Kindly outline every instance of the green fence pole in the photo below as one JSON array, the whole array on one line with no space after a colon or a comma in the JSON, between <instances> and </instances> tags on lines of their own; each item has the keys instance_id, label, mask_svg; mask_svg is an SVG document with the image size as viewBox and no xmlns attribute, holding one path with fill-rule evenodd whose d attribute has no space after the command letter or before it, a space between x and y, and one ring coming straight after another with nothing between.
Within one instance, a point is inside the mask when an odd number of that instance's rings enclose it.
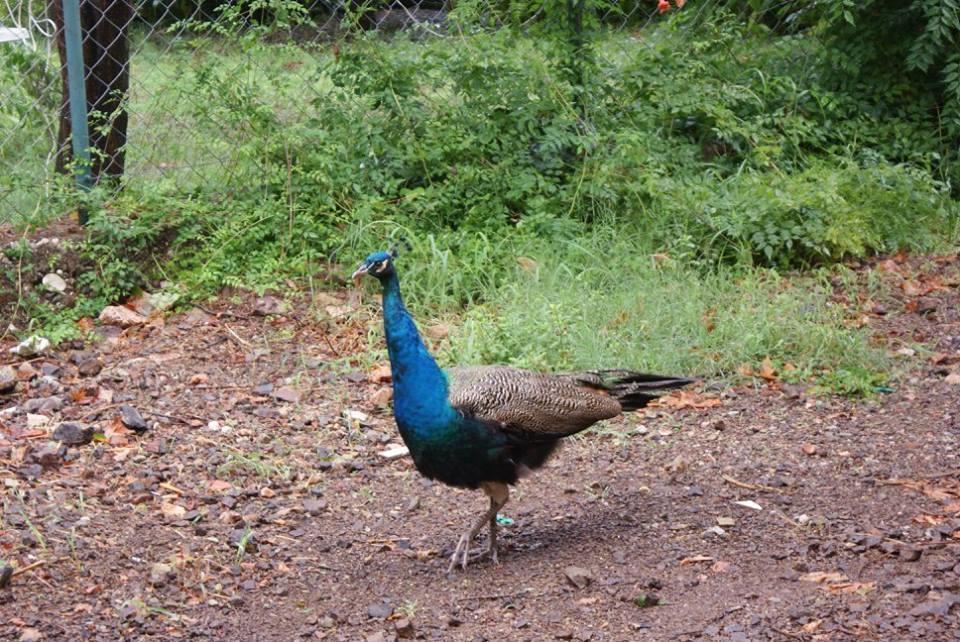
<instances>
[{"instance_id":1,"label":"green fence pole","mask_svg":"<svg viewBox=\"0 0 960 642\"><path fill-rule=\"evenodd\" d=\"M585 67L587 51L584 34L584 0L568 0L567 5L568 14L567 18L570 50L569 72L574 86L573 104L579 119L579 126L582 130L586 125L587 120L586 105L583 94L585 81Z\"/></svg>"},{"instance_id":2,"label":"green fence pole","mask_svg":"<svg viewBox=\"0 0 960 642\"><path fill-rule=\"evenodd\" d=\"M91 164L86 93L79 0L62 0L64 22L68 89L70 109L72 147L77 186L86 192L92 186ZM80 223L87 224L87 213L82 206L78 211Z\"/></svg>"}]
</instances>

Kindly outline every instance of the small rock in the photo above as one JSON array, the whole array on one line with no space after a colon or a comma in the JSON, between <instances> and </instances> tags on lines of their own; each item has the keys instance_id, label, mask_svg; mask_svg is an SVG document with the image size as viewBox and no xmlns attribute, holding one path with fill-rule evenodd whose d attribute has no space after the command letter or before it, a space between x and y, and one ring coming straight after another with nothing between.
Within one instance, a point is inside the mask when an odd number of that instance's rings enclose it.
<instances>
[{"instance_id":1,"label":"small rock","mask_svg":"<svg viewBox=\"0 0 960 642\"><path fill-rule=\"evenodd\" d=\"M380 388L370 396L369 401L374 405L380 407L387 406L392 399L393 395L392 387L387 387Z\"/></svg>"},{"instance_id":2,"label":"small rock","mask_svg":"<svg viewBox=\"0 0 960 642\"><path fill-rule=\"evenodd\" d=\"M204 325L208 324L212 321L213 317L204 311L198 308L193 308L186 313L182 318L180 324L183 327L194 327L200 325Z\"/></svg>"},{"instance_id":3,"label":"small rock","mask_svg":"<svg viewBox=\"0 0 960 642\"><path fill-rule=\"evenodd\" d=\"M19 640L21 642L38 642L44 638L42 632L35 628L23 628Z\"/></svg>"},{"instance_id":4,"label":"small rock","mask_svg":"<svg viewBox=\"0 0 960 642\"><path fill-rule=\"evenodd\" d=\"M85 426L74 423L61 423L54 431L52 437L55 440L71 446L82 445L88 444L93 440L94 430L91 426Z\"/></svg>"},{"instance_id":5,"label":"small rock","mask_svg":"<svg viewBox=\"0 0 960 642\"><path fill-rule=\"evenodd\" d=\"M81 376L88 377L93 377L100 373L103 367L102 363L99 358L89 358L78 364L78 371Z\"/></svg>"},{"instance_id":6,"label":"small rock","mask_svg":"<svg viewBox=\"0 0 960 642\"><path fill-rule=\"evenodd\" d=\"M288 386L283 386L273 392L273 397L281 401L289 403L298 403L300 399L300 392L293 388Z\"/></svg>"},{"instance_id":7,"label":"small rock","mask_svg":"<svg viewBox=\"0 0 960 642\"><path fill-rule=\"evenodd\" d=\"M682 455L678 455L669 463L665 467L666 471L673 475L683 474L689 467L689 461Z\"/></svg>"},{"instance_id":8,"label":"small rock","mask_svg":"<svg viewBox=\"0 0 960 642\"><path fill-rule=\"evenodd\" d=\"M128 428L137 432L143 432L148 429L148 425L138 410L131 406L122 404L119 408L121 415L121 422Z\"/></svg>"},{"instance_id":9,"label":"small rock","mask_svg":"<svg viewBox=\"0 0 960 642\"><path fill-rule=\"evenodd\" d=\"M40 397L27 400L23 405L23 409L28 413L34 413L47 414L61 411L64 405L63 399L56 395L48 397Z\"/></svg>"},{"instance_id":10,"label":"small rock","mask_svg":"<svg viewBox=\"0 0 960 642\"><path fill-rule=\"evenodd\" d=\"M253 393L260 396L270 396L273 391L274 387L271 383L267 382L257 386L253 389Z\"/></svg>"},{"instance_id":11,"label":"small rock","mask_svg":"<svg viewBox=\"0 0 960 642\"><path fill-rule=\"evenodd\" d=\"M46 352L50 347L50 341L47 339L38 335L32 335L14 347L9 350L12 354L25 358L31 357Z\"/></svg>"},{"instance_id":12,"label":"small rock","mask_svg":"<svg viewBox=\"0 0 960 642\"><path fill-rule=\"evenodd\" d=\"M954 372L945 377L944 381L948 384L953 385L960 385L960 372Z\"/></svg>"},{"instance_id":13,"label":"small rock","mask_svg":"<svg viewBox=\"0 0 960 642\"><path fill-rule=\"evenodd\" d=\"M815 455L817 452L817 446L811 443L805 443L801 446L803 453L809 456Z\"/></svg>"},{"instance_id":14,"label":"small rock","mask_svg":"<svg viewBox=\"0 0 960 642\"><path fill-rule=\"evenodd\" d=\"M42 285L49 291L59 293L65 292L67 288L67 283L63 278L55 273L47 273L42 280Z\"/></svg>"},{"instance_id":15,"label":"small rock","mask_svg":"<svg viewBox=\"0 0 960 642\"><path fill-rule=\"evenodd\" d=\"M107 306L101 312L99 316L99 320L106 325L113 325L121 327L129 327L146 323L147 318L123 306Z\"/></svg>"},{"instance_id":16,"label":"small rock","mask_svg":"<svg viewBox=\"0 0 960 642\"><path fill-rule=\"evenodd\" d=\"M734 501L733 503L737 505L757 511L762 510L762 508L759 504L754 501L750 500L744 500L740 501Z\"/></svg>"},{"instance_id":17,"label":"small rock","mask_svg":"<svg viewBox=\"0 0 960 642\"><path fill-rule=\"evenodd\" d=\"M411 621L406 618L397 619L394 625L396 633L399 638L410 638L414 637L414 627Z\"/></svg>"},{"instance_id":18,"label":"small rock","mask_svg":"<svg viewBox=\"0 0 960 642\"><path fill-rule=\"evenodd\" d=\"M27 427L31 429L38 428L45 426L50 422L50 418L48 416L41 414L35 414L27 413Z\"/></svg>"},{"instance_id":19,"label":"small rock","mask_svg":"<svg viewBox=\"0 0 960 642\"><path fill-rule=\"evenodd\" d=\"M351 422L355 422L361 426L369 426L369 417L367 414L360 411L349 409L343 411L343 417Z\"/></svg>"},{"instance_id":20,"label":"small rock","mask_svg":"<svg viewBox=\"0 0 960 642\"><path fill-rule=\"evenodd\" d=\"M37 370L32 366L30 362L22 362L17 368L17 377L21 380L31 380L39 374Z\"/></svg>"},{"instance_id":21,"label":"small rock","mask_svg":"<svg viewBox=\"0 0 960 642\"><path fill-rule=\"evenodd\" d=\"M921 297L917 302L916 312L921 315L935 313L938 309L940 301L932 297Z\"/></svg>"},{"instance_id":22,"label":"small rock","mask_svg":"<svg viewBox=\"0 0 960 642\"><path fill-rule=\"evenodd\" d=\"M268 295L258 298L255 303L253 311L255 315L262 316L278 315L283 313L286 307L282 301L276 297Z\"/></svg>"},{"instance_id":23,"label":"small rock","mask_svg":"<svg viewBox=\"0 0 960 642\"><path fill-rule=\"evenodd\" d=\"M61 369L59 365L55 363L45 362L40 366L41 375L45 377L54 377L58 375Z\"/></svg>"},{"instance_id":24,"label":"small rock","mask_svg":"<svg viewBox=\"0 0 960 642\"><path fill-rule=\"evenodd\" d=\"M567 566L564 571L564 575L569 582L578 588L584 588L590 584L594 578L590 571L581 567L573 566Z\"/></svg>"},{"instance_id":25,"label":"small rock","mask_svg":"<svg viewBox=\"0 0 960 642\"><path fill-rule=\"evenodd\" d=\"M317 623L320 628L327 629L333 628L337 624L333 617L328 615L319 619Z\"/></svg>"},{"instance_id":26,"label":"small rock","mask_svg":"<svg viewBox=\"0 0 960 642\"><path fill-rule=\"evenodd\" d=\"M902 561L913 562L919 560L922 552L921 549L907 546L904 546L899 549L899 556Z\"/></svg>"},{"instance_id":27,"label":"small rock","mask_svg":"<svg viewBox=\"0 0 960 642\"><path fill-rule=\"evenodd\" d=\"M0 393L8 393L13 391L17 384L17 378L16 373L12 367L8 365L0 366Z\"/></svg>"},{"instance_id":28,"label":"small rock","mask_svg":"<svg viewBox=\"0 0 960 642\"><path fill-rule=\"evenodd\" d=\"M728 528L736 525L736 520L731 517L718 517L716 521L718 526L724 527Z\"/></svg>"},{"instance_id":29,"label":"small rock","mask_svg":"<svg viewBox=\"0 0 960 642\"><path fill-rule=\"evenodd\" d=\"M908 615L915 616L933 615L939 617L946 617L949 613L951 608L960 602L960 597L952 593L945 593L941 599L927 601L913 608Z\"/></svg>"},{"instance_id":30,"label":"small rock","mask_svg":"<svg viewBox=\"0 0 960 642\"><path fill-rule=\"evenodd\" d=\"M48 444L33 453L32 456L37 463L46 468L51 468L60 465L63 459L61 449L58 444Z\"/></svg>"},{"instance_id":31,"label":"small rock","mask_svg":"<svg viewBox=\"0 0 960 642\"><path fill-rule=\"evenodd\" d=\"M721 538L726 537L727 534L725 530L719 526L712 526L704 531L702 535L706 537L716 536Z\"/></svg>"},{"instance_id":32,"label":"small rock","mask_svg":"<svg viewBox=\"0 0 960 642\"><path fill-rule=\"evenodd\" d=\"M322 513L327 507L327 502L319 499L305 499L303 502L303 509L311 515L316 516Z\"/></svg>"},{"instance_id":33,"label":"small rock","mask_svg":"<svg viewBox=\"0 0 960 642\"><path fill-rule=\"evenodd\" d=\"M377 602L367 606L367 614L372 618L385 619L391 616L393 612L393 607L385 602Z\"/></svg>"},{"instance_id":34,"label":"small rock","mask_svg":"<svg viewBox=\"0 0 960 642\"><path fill-rule=\"evenodd\" d=\"M3 562L0 566L0 589L6 588L10 583L12 579L13 575L13 568Z\"/></svg>"},{"instance_id":35,"label":"small rock","mask_svg":"<svg viewBox=\"0 0 960 642\"><path fill-rule=\"evenodd\" d=\"M159 587L164 585L175 576L175 570L171 565L163 563L156 563L151 567L150 578L150 584L155 587Z\"/></svg>"},{"instance_id":36,"label":"small rock","mask_svg":"<svg viewBox=\"0 0 960 642\"><path fill-rule=\"evenodd\" d=\"M217 519L221 524L235 524L239 522L244 516L236 511L232 510L224 510Z\"/></svg>"}]
</instances>

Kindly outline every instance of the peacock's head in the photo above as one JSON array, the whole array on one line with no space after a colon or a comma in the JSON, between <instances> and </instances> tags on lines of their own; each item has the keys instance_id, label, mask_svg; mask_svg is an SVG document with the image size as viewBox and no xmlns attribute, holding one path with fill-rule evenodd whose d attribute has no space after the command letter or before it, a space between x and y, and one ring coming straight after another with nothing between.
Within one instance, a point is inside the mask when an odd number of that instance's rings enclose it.
<instances>
[{"instance_id":1,"label":"peacock's head","mask_svg":"<svg viewBox=\"0 0 960 642\"><path fill-rule=\"evenodd\" d=\"M366 274L375 277L380 280L388 277L394 273L394 268L393 261L396 251L386 251L376 252L368 255L353 274L352 277L355 283L358 283L362 276Z\"/></svg>"}]
</instances>

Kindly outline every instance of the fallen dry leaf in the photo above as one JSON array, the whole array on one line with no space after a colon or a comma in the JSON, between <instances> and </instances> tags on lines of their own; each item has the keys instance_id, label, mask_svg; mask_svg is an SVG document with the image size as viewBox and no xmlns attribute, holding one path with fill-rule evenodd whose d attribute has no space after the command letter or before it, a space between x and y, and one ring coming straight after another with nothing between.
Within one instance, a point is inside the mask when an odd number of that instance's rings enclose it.
<instances>
[{"instance_id":1,"label":"fallen dry leaf","mask_svg":"<svg viewBox=\"0 0 960 642\"><path fill-rule=\"evenodd\" d=\"M121 447L129 445L128 431L118 417L105 424L103 433L109 445Z\"/></svg>"},{"instance_id":2,"label":"fallen dry leaf","mask_svg":"<svg viewBox=\"0 0 960 642\"><path fill-rule=\"evenodd\" d=\"M380 383L392 381L392 374L390 364L379 364L372 369L368 374L368 380L373 383Z\"/></svg>"},{"instance_id":3,"label":"fallen dry leaf","mask_svg":"<svg viewBox=\"0 0 960 642\"><path fill-rule=\"evenodd\" d=\"M935 526L945 522L949 519L945 516L939 515L919 514L912 518L913 522L930 526Z\"/></svg>"},{"instance_id":4,"label":"fallen dry leaf","mask_svg":"<svg viewBox=\"0 0 960 642\"><path fill-rule=\"evenodd\" d=\"M209 380L209 376L203 373L199 373L191 376L188 381L189 385L197 385L206 384Z\"/></svg>"},{"instance_id":5,"label":"fallen dry leaf","mask_svg":"<svg viewBox=\"0 0 960 642\"><path fill-rule=\"evenodd\" d=\"M760 370L757 374L762 378L768 381L776 381L778 378L773 366L772 362L767 356L762 362Z\"/></svg>"},{"instance_id":6,"label":"fallen dry leaf","mask_svg":"<svg viewBox=\"0 0 960 642\"><path fill-rule=\"evenodd\" d=\"M901 283L901 288L906 295L911 296L917 296L923 293L923 291L917 284L912 281L907 280Z\"/></svg>"},{"instance_id":7,"label":"fallen dry leaf","mask_svg":"<svg viewBox=\"0 0 960 642\"><path fill-rule=\"evenodd\" d=\"M517 262L522 269L527 272L534 272L537 270L538 266L537 262L532 259L522 256L516 258Z\"/></svg>"},{"instance_id":8,"label":"fallen dry leaf","mask_svg":"<svg viewBox=\"0 0 960 642\"><path fill-rule=\"evenodd\" d=\"M723 561L716 561L711 567L711 571L715 573L722 573L726 572L730 569L731 565L729 562Z\"/></svg>"},{"instance_id":9,"label":"fallen dry leaf","mask_svg":"<svg viewBox=\"0 0 960 642\"><path fill-rule=\"evenodd\" d=\"M232 484L226 481L214 479L210 481L208 485L208 489L212 492L218 493L227 491L232 488Z\"/></svg>"},{"instance_id":10,"label":"fallen dry leaf","mask_svg":"<svg viewBox=\"0 0 960 642\"><path fill-rule=\"evenodd\" d=\"M815 631L822 624L822 620L818 619L816 620L812 620L808 622L801 627L801 630L806 633L811 633Z\"/></svg>"},{"instance_id":11,"label":"fallen dry leaf","mask_svg":"<svg viewBox=\"0 0 960 642\"><path fill-rule=\"evenodd\" d=\"M695 392L685 390L680 392L660 397L649 404L650 407L658 407L678 409L684 409L688 408L699 409L704 409L722 405L722 401L718 398L699 394Z\"/></svg>"}]
</instances>

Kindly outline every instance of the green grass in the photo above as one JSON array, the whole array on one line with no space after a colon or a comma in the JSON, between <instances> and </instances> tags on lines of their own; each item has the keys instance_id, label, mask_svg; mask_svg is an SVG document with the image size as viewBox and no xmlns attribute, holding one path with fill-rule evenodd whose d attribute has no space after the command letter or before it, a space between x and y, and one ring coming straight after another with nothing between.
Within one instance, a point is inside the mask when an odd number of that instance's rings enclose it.
<instances>
[{"instance_id":1,"label":"green grass","mask_svg":"<svg viewBox=\"0 0 960 642\"><path fill-rule=\"evenodd\" d=\"M471 251L458 254L442 250L436 238L416 239L414 251L397 259L405 296L422 325L439 315L454 328L439 357L445 364L507 363L525 367L556 370L583 368L622 367L716 378L732 377L743 363L756 367L767 357L779 368L791 364L796 379L817 379L837 371L875 375L891 367L884 352L870 345L868 331L845 327L843 309L831 303L825 275L785 278L768 269L725 267L705 271L656 253L642 237L619 228L597 227L568 242L535 242L521 238L496 244L474 240ZM464 306L455 294L467 290L476 295ZM848 392L863 392L847 380ZM374 335L370 344L375 350L381 340Z\"/></svg>"},{"instance_id":2,"label":"green grass","mask_svg":"<svg viewBox=\"0 0 960 642\"><path fill-rule=\"evenodd\" d=\"M540 36L471 33L444 40L350 39L335 63L328 49L190 35L167 43L134 39L126 188L120 195L91 194L92 225L84 252L94 267L79 279L78 307L64 312L36 303L31 328L69 332L73 319L163 280L177 282L186 302L230 286L266 290L295 276L310 281L330 260L346 266L404 234L415 248L400 258L405 294L420 321L440 317L454 328L440 355L447 363L508 363L544 369L619 367L727 378L742 364L792 365L793 379L817 380L830 389L856 395L880 385L891 364L862 331L846 327L843 310L832 304L821 267L848 257L898 249L925 251L957 244L959 212L928 114L878 110L821 84L815 61L823 50L814 37L778 38L724 15L695 25L670 17L643 31L642 38L624 32L599 35L587 80L589 127L580 127L569 78L558 63L557 49ZM0 194L0 214L19 228L44 224L65 202L36 190L51 183L44 165L43 118L25 118L17 139L39 141L19 152L0 148L0 190L15 176L15 194ZM227 472L268 476L284 473L256 454L233 453ZM18 79L0 72L0 92ZM780 274L798 267L806 276L785 278Z\"/></svg>"}]
</instances>

